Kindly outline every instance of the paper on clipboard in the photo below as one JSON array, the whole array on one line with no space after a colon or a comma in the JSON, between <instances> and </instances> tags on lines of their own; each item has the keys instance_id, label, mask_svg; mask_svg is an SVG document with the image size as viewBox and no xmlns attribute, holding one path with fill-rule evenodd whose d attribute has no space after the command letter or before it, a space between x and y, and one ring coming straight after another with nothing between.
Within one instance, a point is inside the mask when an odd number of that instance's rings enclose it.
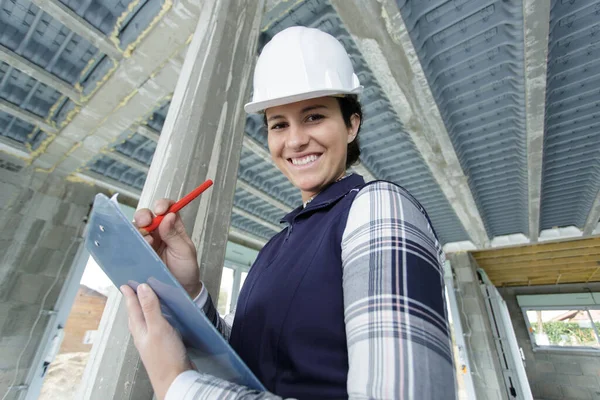
<instances>
[{"instance_id":1,"label":"paper on clipboard","mask_svg":"<svg viewBox=\"0 0 600 400\"><path fill-rule=\"evenodd\" d=\"M136 290L139 283L148 283L159 297L163 314L175 329L179 331L192 359L200 371L257 390L266 390L198 307L193 302L156 253L119 208L116 196L111 199L102 194L97 194L95 199L85 238L86 247L97 263L117 287L126 284Z\"/></svg>"}]
</instances>

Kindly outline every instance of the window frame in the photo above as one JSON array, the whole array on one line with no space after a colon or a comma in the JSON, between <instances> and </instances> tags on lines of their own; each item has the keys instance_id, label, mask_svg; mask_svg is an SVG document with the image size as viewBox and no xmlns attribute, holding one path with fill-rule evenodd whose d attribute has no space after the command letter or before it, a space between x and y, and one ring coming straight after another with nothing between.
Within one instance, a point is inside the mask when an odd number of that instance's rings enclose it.
<instances>
[{"instance_id":1,"label":"window frame","mask_svg":"<svg viewBox=\"0 0 600 400\"><path fill-rule=\"evenodd\" d=\"M595 323L600 321L595 321L591 315L590 310L596 310L600 311L600 305L595 306L583 305L581 306L570 305L566 306L523 306L521 309L526 326L533 352L541 351L576 352L583 352L596 354L600 353L600 333ZM546 345L537 345L531 324L527 315L527 311L543 311L545 310L563 310L567 311L572 310L579 310L586 311L591 322L597 341L599 347L597 348L586 346L568 346Z\"/></svg>"},{"instance_id":2,"label":"window frame","mask_svg":"<svg viewBox=\"0 0 600 400\"><path fill-rule=\"evenodd\" d=\"M242 272L249 273L250 267L233 262L229 260L225 260L224 267L231 268L234 272L233 282L232 289L232 293L230 303L229 312L234 313L236 308L237 302L241 288L241 276Z\"/></svg>"}]
</instances>

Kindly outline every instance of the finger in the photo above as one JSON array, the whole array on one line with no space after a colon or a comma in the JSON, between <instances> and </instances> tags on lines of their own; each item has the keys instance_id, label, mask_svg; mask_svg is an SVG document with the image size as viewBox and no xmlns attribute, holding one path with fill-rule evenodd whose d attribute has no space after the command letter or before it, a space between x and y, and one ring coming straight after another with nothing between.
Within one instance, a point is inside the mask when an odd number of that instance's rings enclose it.
<instances>
[{"instance_id":1,"label":"finger","mask_svg":"<svg viewBox=\"0 0 600 400\"><path fill-rule=\"evenodd\" d=\"M144 236L145 241L151 246L155 243L154 237L150 235L145 235L147 236Z\"/></svg>"},{"instance_id":2,"label":"finger","mask_svg":"<svg viewBox=\"0 0 600 400\"><path fill-rule=\"evenodd\" d=\"M149 225L150 225L154 216L150 210L146 208L138 210L137 210L134 215L134 224L138 227L145 227Z\"/></svg>"},{"instance_id":3,"label":"finger","mask_svg":"<svg viewBox=\"0 0 600 400\"><path fill-rule=\"evenodd\" d=\"M154 211L156 215L161 215L165 214L171 205L175 203L175 201L168 199L163 199L160 199L155 202Z\"/></svg>"},{"instance_id":4,"label":"finger","mask_svg":"<svg viewBox=\"0 0 600 400\"><path fill-rule=\"evenodd\" d=\"M126 300L126 304L128 311L130 330L134 337L138 336L146 331L146 322L144 316L138 297L131 287L127 285L122 285L120 289Z\"/></svg>"},{"instance_id":5,"label":"finger","mask_svg":"<svg viewBox=\"0 0 600 400\"><path fill-rule=\"evenodd\" d=\"M160 237L165 244L173 251L183 257L193 256L194 247L191 240L187 234L182 220L177 214L169 213L164 218L157 230Z\"/></svg>"},{"instance_id":6,"label":"finger","mask_svg":"<svg viewBox=\"0 0 600 400\"><path fill-rule=\"evenodd\" d=\"M143 316L146 322L147 328L149 331L159 327L167 321L164 318L161 311L159 299L149 285L145 284L141 284L138 288L138 296Z\"/></svg>"}]
</instances>

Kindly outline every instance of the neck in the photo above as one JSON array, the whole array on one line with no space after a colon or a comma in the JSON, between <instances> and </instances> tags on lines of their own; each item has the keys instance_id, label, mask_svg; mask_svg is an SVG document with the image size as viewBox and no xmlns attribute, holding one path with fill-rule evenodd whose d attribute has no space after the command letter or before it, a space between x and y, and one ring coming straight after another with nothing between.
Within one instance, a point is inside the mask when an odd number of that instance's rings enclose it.
<instances>
[{"instance_id":1,"label":"neck","mask_svg":"<svg viewBox=\"0 0 600 400\"><path fill-rule=\"evenodd\" d=\"M302 200L305 207L312 200L321 192L319 191L313 193L303 192L302 195ZM343 171L334 181L330 183L331 184L338 182L343 179L346 175L346 171ZM325 187L329 186L329 184L328 183Z\"/></svg>"}]
</instances>

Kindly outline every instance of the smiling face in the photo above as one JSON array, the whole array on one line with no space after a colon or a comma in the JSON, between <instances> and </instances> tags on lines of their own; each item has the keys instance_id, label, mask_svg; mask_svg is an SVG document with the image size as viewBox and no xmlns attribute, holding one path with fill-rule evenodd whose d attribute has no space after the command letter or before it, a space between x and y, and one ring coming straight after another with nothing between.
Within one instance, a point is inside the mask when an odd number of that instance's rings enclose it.
<instances>
[{"instance_id":1,"label":"smiling face","mask_svg":"<svg viewBox=\"0 0 600 400\"><path fill-rule=\"evenodd\" d=\"M265 111L268 130L268 143L271 155L275 164L290 181L295 186L301 190L303 201L306 201L343 175L346 169L347 147L356 137L360 121L357 115L352 116L350 127L346 126L337 99L332 97L323 97L270 108Z\"/></svg>"}]
</instances>

